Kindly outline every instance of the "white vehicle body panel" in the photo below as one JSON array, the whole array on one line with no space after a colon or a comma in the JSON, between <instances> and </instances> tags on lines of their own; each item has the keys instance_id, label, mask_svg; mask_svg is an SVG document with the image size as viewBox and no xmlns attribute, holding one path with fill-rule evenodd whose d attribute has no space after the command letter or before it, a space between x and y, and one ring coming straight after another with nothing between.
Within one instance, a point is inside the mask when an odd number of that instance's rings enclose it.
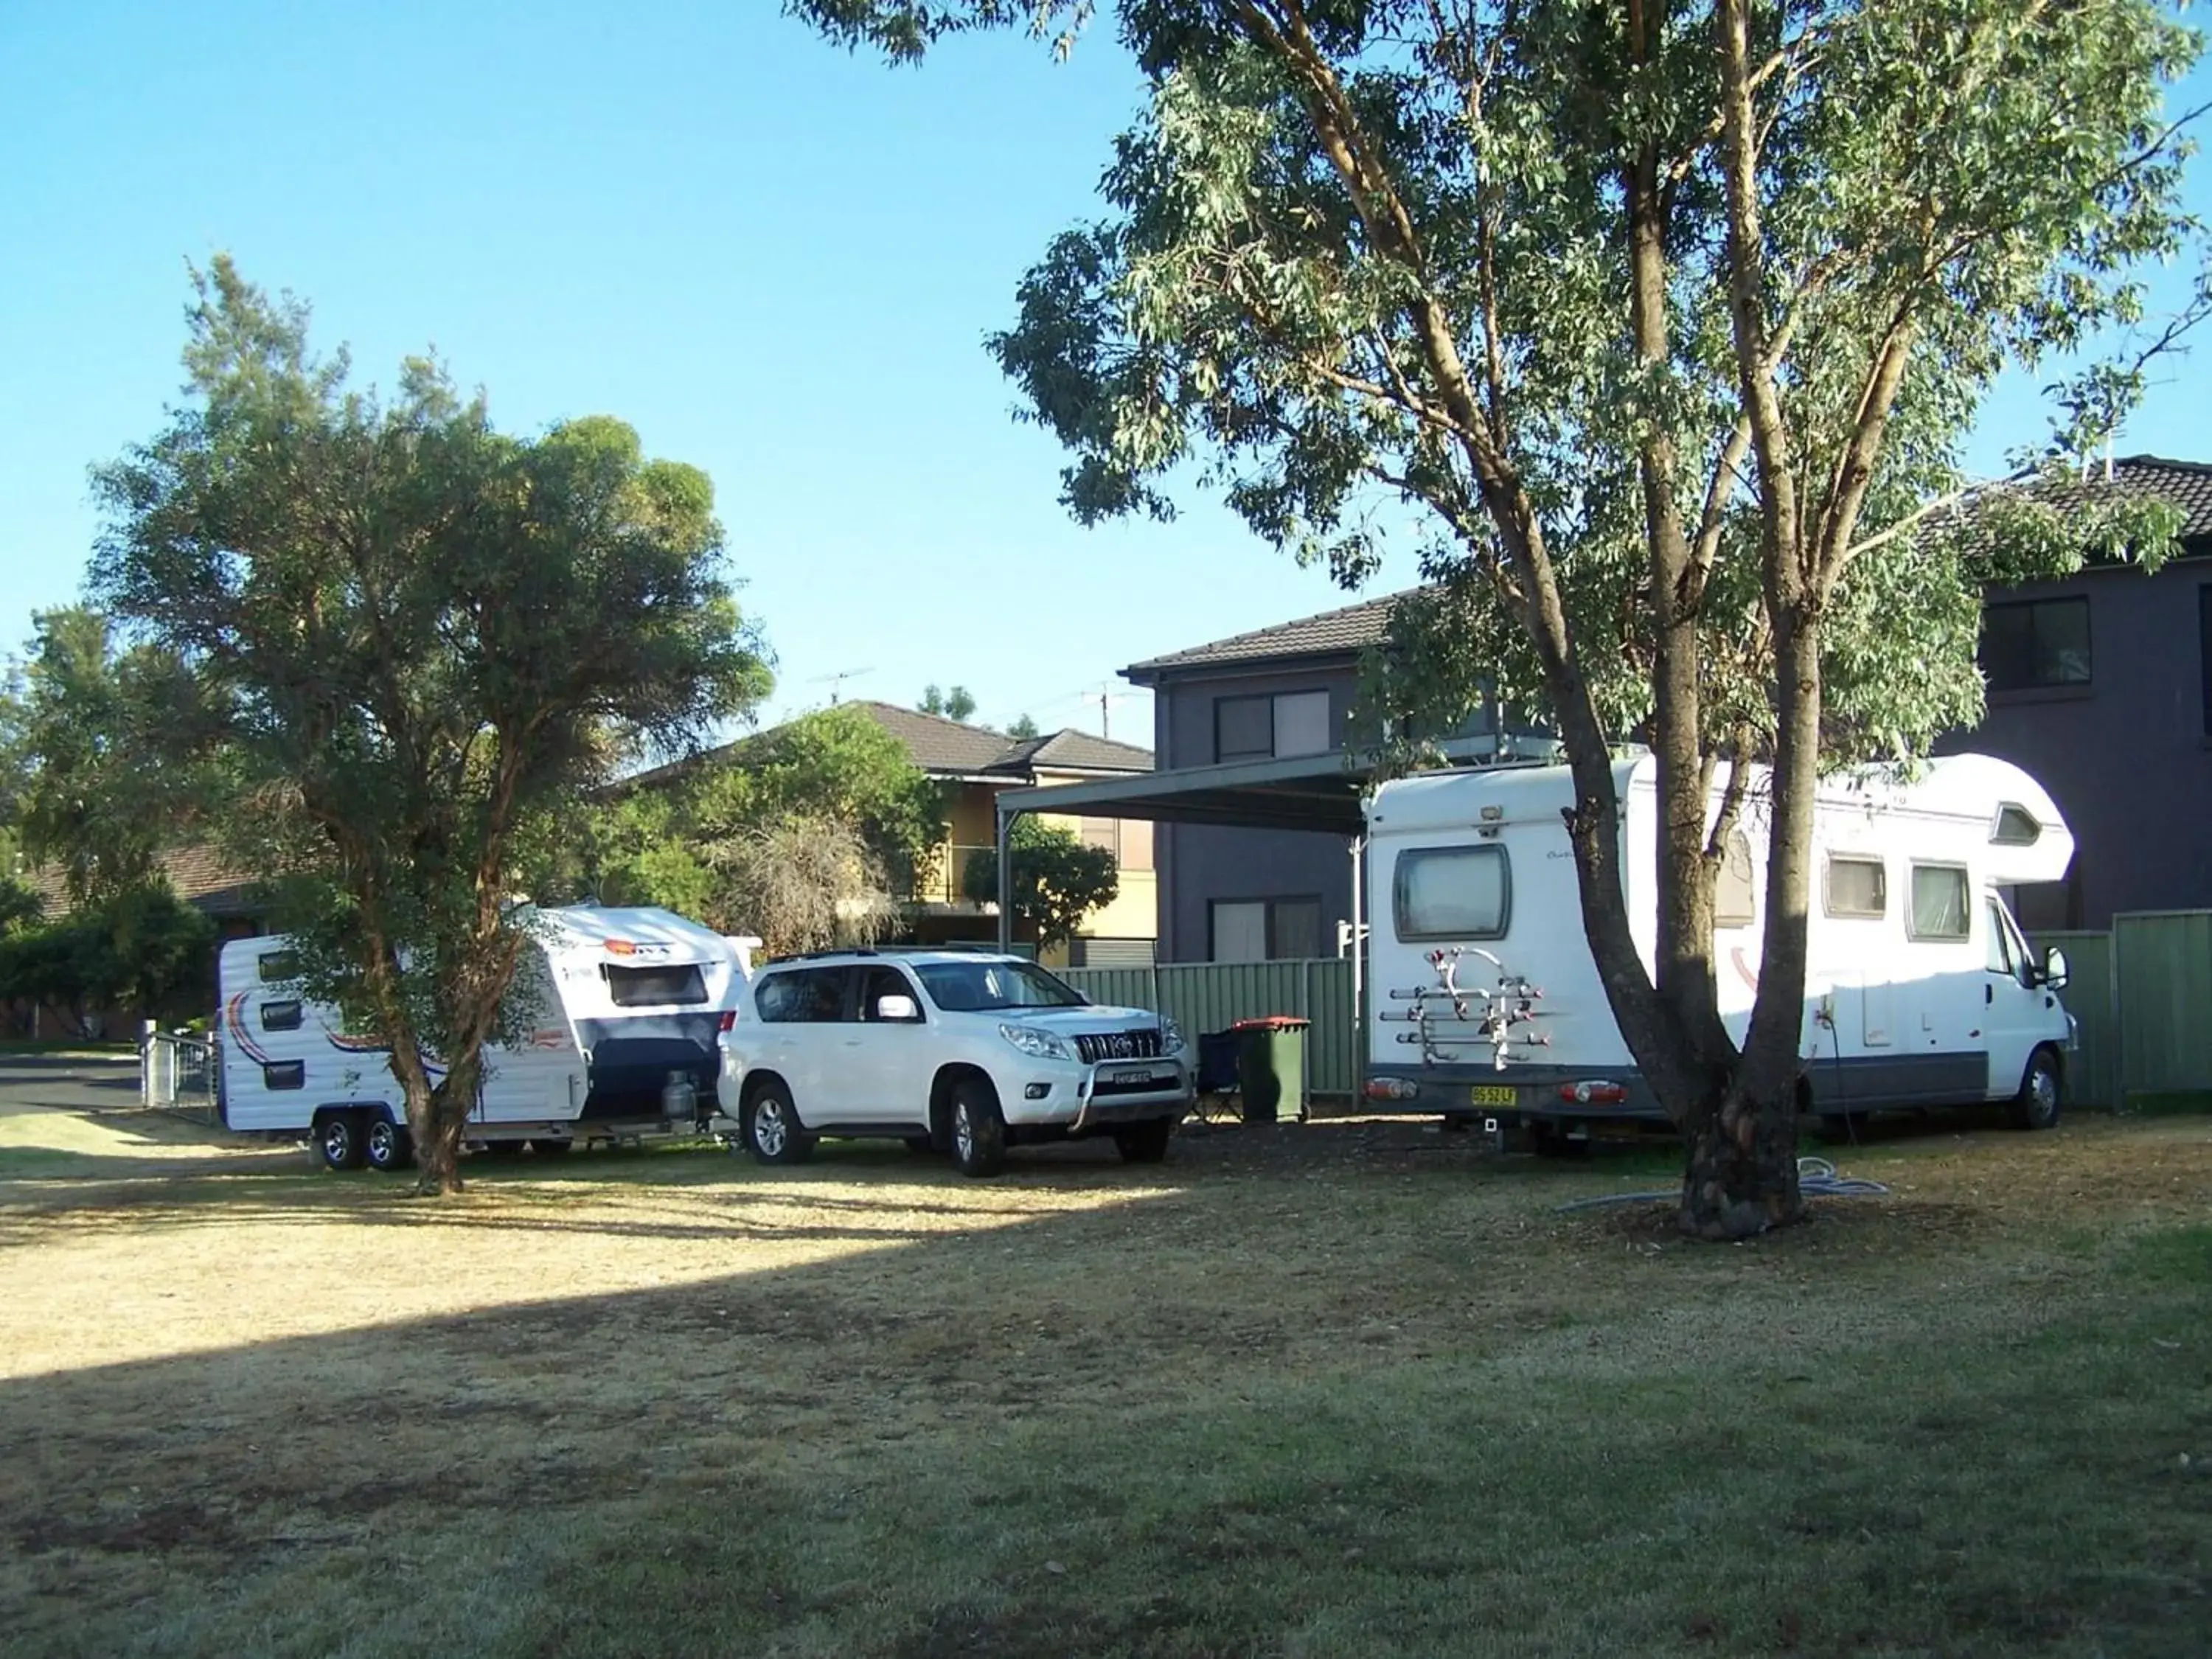
<instances>
[{"instance_id":1,"label":"white vehicle body panel","mask_svg":"<svg viewBox=\"0 0 2212 1659\"><path fill-rule=\"evenodd\" d=\"M532 943L517 970L513 998L530 1013L531 1025L515 1042L487 1048L483 1079L471 1121L489 1129L521 1125L577 1125L649 1100L653 1071L688 1065L708 1093L717 1025L744 989L745 969L738 945L669 911L580 906L531 912ZM219 958L218 1066L224 1121L241 1132L307 1132L319 1109L339 1105L368 1107L404 1122L404 1093L377 1039L346 1033L339 1010L308 1000L283 977L287 942L282 935L231 940ZM653 969L686 980L679 1000L651 1001Z\"/></svg>"},{"instance_id":2,"label":"white vehicle body panel","mask_svg":"<svg viewBox=\"0 0 2212 1659\"><path fill-rule=\"evenodd\" d=\"M1815 812L1808 968L1799 1049L1820 1109L2011 1097L2038 1045L2071 1046L2071 1024L2053 992L2021 969L2026 948L1997 889L2064 877L2074 841L2050 795L2022 769L1991 757L1964 755L1933 761L1910 781L1873 771L1824 781ZM1563 817L1574 796L1565 767L1448 771L1385 782L1370 802L1365 863L1370 932L1367 1042L1370 1077L1420 1083L1421 1110L1512 1102L1522 1111L1565 1113L1559 1085L1633 1077L1634 1062L1610 1011L1584 936L1577 879ZM1769 799L1764 769L1749 777L1735 855L1737 900L1715 929L1717 992L1723 1019L1740 1042L1747 1031L1761 966ZM1657 921L1656 763L1647 756L1615 763L1623 874L1632 936L1649 972L1654 963ZM1401 860L1421 853L1504 860L1504 926L1424 933L1426 918L1447 913L1401 879ZM1484 1034L1482 1012L1515 999L1529 1017ZM1439 954L1455 960L1451 987L1473 992L1457 1006L1440 988ZM1881 909L1852 902L1880 866ZM1464 914L1487 915L1489 886L1481 885ZM1708 803L1708 826L1719 811L1725 772Z\"/></svg>"}]
</instances>

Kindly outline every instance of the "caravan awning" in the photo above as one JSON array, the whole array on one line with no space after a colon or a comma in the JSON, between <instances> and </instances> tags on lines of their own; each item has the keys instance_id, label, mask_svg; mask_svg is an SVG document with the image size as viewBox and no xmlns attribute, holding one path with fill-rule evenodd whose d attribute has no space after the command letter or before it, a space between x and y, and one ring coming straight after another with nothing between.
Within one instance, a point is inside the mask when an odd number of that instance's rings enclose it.
<instances>
[{"instance_id":1,"label":"caravan awning","mask_svg":"<svg viewBox=\"0 0 2212 1659\"><path fill-rule=\"evenodd\" d=\"M1158 771L1085 782L1003 791L995 798L1000 823L1025 814L1107 817L1316 832L1356 838L1364 830L1361 799L1371 769L1336 752L1287 759L1265 759Z\"/></svg>"}]
</instances>

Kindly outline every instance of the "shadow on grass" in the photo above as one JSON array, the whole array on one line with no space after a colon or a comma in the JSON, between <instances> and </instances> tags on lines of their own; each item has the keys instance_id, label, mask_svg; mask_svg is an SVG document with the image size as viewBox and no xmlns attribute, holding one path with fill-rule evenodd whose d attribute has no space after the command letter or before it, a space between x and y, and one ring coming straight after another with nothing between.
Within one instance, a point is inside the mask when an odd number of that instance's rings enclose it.
<instances>
[{"instance_id":1,"label":"shadow on grass","mask_svg":"<svg viewBox=\"0 0 2212 1659\"><path fill-rule=\"evenodd\" d=\"M1613 1218L1553 1219L1435 1159L1410 1168L1276 1169L1164 1192L1144 1204L923 1236L856 1257L619 1294L585 1296L0 1383L0 1618L17 1652L773 1652L800 1655L1543 1653L2201 1651L2212 1519L2203 1228L2093 1243L2053 1265L2032 1231L1971 1236L1911 1260L1835 1258L1808 1295L1819 1227L1760 1249L1624 1257ZM362 1240L362 1263L405 1261L404 1247ZM815 1201L799 1183L747 1204ZM413 1271L468 1270L464 1254Z\"/></svg>"}]
</instances>

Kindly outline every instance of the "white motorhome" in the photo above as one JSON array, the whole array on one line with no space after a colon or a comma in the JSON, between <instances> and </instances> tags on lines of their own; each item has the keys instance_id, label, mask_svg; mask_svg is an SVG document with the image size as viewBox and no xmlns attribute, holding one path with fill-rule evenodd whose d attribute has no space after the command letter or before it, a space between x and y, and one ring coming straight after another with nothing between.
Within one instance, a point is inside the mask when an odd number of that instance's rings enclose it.
<instances>
[{"instance_id":1,"label":"white motorhome","mask_svg":"<svg viewBox=\"0 0 2212 1659\"><path fill-rule=\"evenodd\" d=\"M750 977L752 938L727 938L665 909L580 906L528 911L532 943L518 968L513 997L533 1024L514 1043L487 1048L484 1076L466 1138L485 1146L565 1152L579 1141L612 1140L666 1129L705 1128L714 1113L719 1034ZM399 1169L412 1160L402 1091L376 1038L348 1032L339 1010L305 1000L283 936L230 940L221 951L216 1051L218 1104L227 1127L280 1139L308 1135L331 1167Z\"/></svg>"},{"instance_id":2,"label":"white motorhome","mask_svg":"<svg viewBox=\"0 0 2212 1659\"><path fill-rule=\"evenodd\" d=\"M2023 1127L2055 1123L2074 1024L2055 994L2066 980L2063 955L2032 952L2000 890L2064 877L2074 841L2051 798L2029 775L2002 759L1966 754L1933 761L1908 781L1874 769L1826 781L1817 797L1800 1105L1834 1127L1864 1111L2009 1099ZM1368 805L1364 895L1369 917L1367 1098L1379 1108L1528 1127L1542 1150L1625 1120L1662 1118L1613 1018L1584 937L1577 874L1562 814L1574 804L1568 769L1553 766L1447 771L1384 782ZM1749 779L1741 822L1728 837L1716 896L1715 951L1721 1012L1739 1042L1747 1030L1760 969L1768 805L1764 769ZM1650 971L1657 934L1656 761L1649 754L1615 763L1621 854L1632 934ZM1716 823L1724 774L1708 805L1708 827Z\"/></svg>"}]
</instances>

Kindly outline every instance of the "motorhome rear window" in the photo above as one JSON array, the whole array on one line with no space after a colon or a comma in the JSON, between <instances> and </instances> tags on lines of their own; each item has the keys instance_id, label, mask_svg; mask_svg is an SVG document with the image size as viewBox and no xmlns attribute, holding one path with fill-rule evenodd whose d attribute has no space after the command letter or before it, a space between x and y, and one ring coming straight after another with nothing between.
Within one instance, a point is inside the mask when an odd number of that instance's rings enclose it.
<instances>
[{"instance_id":1,"label":"motorhome rear window","mask_svg":"<svg viewBox=\"0 0 2212 1659\"><path fill-rule=\"evenodd\" d=\"M1748 927L1755 921L1753 866L1748 840L1740 830L1729 833L1716 880L1714 899L1714 926L1725 929Z\"/></svg>"},{"instance_id":2,"label":"motorhome rear window","mask_svg":"<svg viewBox=\"0 0 2212 1659\"><path fill-rule=\"evenodd\" d=\"M686 1006L704 1004L709 1000L701 969L694 963L634 967L605 964L605 971L612 1001L618 1007Z\"/></svg>"},{"instance_id":3,"label":"motorhome rear window","mask_svg":"<svg viewBox=\"0 0 2212 1659\"><path fill-rule=\"evenodd\" d=\"M1911 871L1911 907L1908 928L1911 938L1922 941L1966 941L1970 936L1970 896L1967 872L1961 866L1914 864Z\"/></svg>"},{"instance_id":4,"label":"motorhome rear window","mask_svg":"<svg viewBox=\"0 0 2212 1659\"><path fill-rule=\"evenodd\" d=\"M1510 922L1510 869L1505 848L1493 845L1407 851L1399 854L1393 874L1395 935L1401 940L1449 939L1494 939L1504 937Z\"/></svg>"},{"instance_id":5,"label":"motorhome rear window","mask_svg":"<svg viewBox=\"0 0 2212 1659\"><path fill-rule=\"evenodd\" d=\"M1826 863L1824 902L1825 912L1832 917L1878 919L1887 915L1886 870L1881 860L1847 855L1831 855Z\"/></svg>"},{"instance_id":6,"label":"motorhome rear window","mask_svg":"<svg viewBox=\"0 0 2212 1659\"><path fill-rule=\"evenodd\" d=\"M298 1090L305 1087L305 1065L302 1060L264 1064L264 1086L270 1091Z\"/></svg>"},{"instance_id":7,"label":"motorhome rear window","mask_svg":"<svg viewBox=\"0 0 2212 1659\"><path fill-rule=\"evenodd\" d=\"M299 975L299 961L295 953L284 950L261 954L257 960L258 976L263 982L282 982L296 979Z\"/></svg>"},{"instance_id":8,"label":"motorhome rear window","mask_svg":"<svg viewBox=\"0 0 2212 1659\"><path fill-rule=\"evenodd\" d=\"M264 1002L261 1011L261 1024L264 1030L273 1031L294 1030L301 1028L303 1015L302 1003L296 1000Z\"/></svg>"}]
</instances>

